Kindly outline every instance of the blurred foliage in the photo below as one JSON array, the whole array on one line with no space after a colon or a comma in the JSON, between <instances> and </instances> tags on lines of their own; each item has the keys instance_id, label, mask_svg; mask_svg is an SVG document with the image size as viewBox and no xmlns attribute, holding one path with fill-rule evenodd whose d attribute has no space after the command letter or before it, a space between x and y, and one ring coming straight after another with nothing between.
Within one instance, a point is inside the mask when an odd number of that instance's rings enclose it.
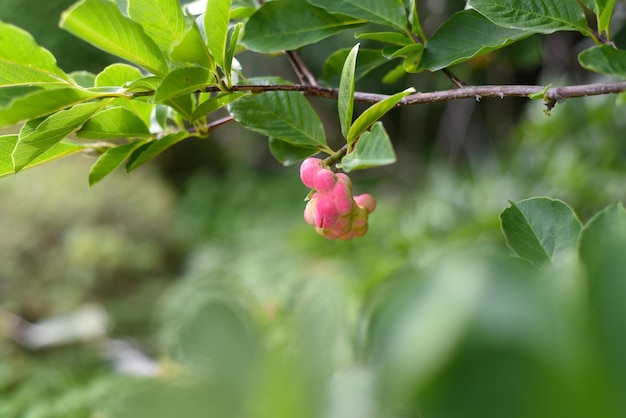
<instances>
[{"instance_id":1,"label":"blurred foliage","mask_svg":"<svg viewBox=\"0 0 626 418\"><path fill-rule=\"evenodd\" d=\"M302 219L305 191L294 168L284 169L271 160L262 142L254 143L233 126L218 130L210 142L189 141L158 161L159 166L114 175L90 191L85 181L90 161L77 157L0 180L3 205L0 209L0 418L286 417L552 417L623 416L623 354L609 350L612 336L619 344L624 315L620 310L589 310L589 306L615 307L624 287L586 287L591 278L622 275L624 235L609 222L589 243L583 261L573 256L539 270L511 256L499 229L498 214L513 201L540 194L562 199L572 205L584 222L612 201L624 201L624 110L612 96L566 101L545 117L541 103L511 99L455 102L402 109L384 120L397 145L400 164L354 176L355 191L374 193L379 201L367 237L350 242L329 242L313 233ZM561 34L544 38L533 37L510 48L454 68L456 74L471 83L537 82L568 67L572 58L553 53L577 46L576 35ZM111 322L106 336L36 350L16 342L12 314L34 322L72 312L87 302L102 304ZM85 68L88 45L77 46L45 24L70 2L4 1L0 18L29 29L40 43L54 51L64 69ZM156 364L150 376L127 376L110 348L120 341ZM302 56L318 75L328 50L351 45L355 40L347 34L304 49ZM427 34L459 6L452 1L421 1ZM445 75L416 75L398 82L425 91L452 87ZM241 62L258 76L277 72L267 66L287 67L282 57L250 63L243 53ZM365 77L357 89L385 92L379 81L384 71ZM334 121L335 103L321 100L313 102L323 117ZM604 329L595 325L604 314L616 319ZM586 78L573 66L567 77L582 82ZM99 55L92 69L99 69L108 60Z\"/></svg>"}]
</instances>

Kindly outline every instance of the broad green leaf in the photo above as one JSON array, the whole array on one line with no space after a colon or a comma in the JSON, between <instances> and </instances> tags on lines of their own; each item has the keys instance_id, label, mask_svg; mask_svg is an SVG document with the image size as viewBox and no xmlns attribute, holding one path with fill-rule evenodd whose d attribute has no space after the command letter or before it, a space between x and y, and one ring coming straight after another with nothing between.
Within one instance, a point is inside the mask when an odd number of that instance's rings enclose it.
<instances>
[{"instance_id":1,"label":"broad green leaf","mask_svg":"<svg viewBox=\"0 0 626 418\"><path fill-rule=\"evenodd\" d=\"M129 158L133 151L142 145L146 141L141 141L139 142L134 142L123 145L113 147L104 152L93 165L89 174L89 183L91 187L100 181L119 167Z\"/></svg>"},{"instance_id":2,"label":"broad green leaf","mask_svg":"<svg viewBox=\"0 0 626 418\"><path fill-rule=\"evenodd\" d=\"M246 24L245 33L241 43L249 49L263 53L273 53L285 50L294 50L306 45L312 44L348 29L364 24L363 20L336 14L330 14L323 9L314 6L303 0L281 0L267 2L259 9L255 13Z\"/></svg>"},{"instance_id":3,"label":"broad green leaf","mask_svg":"<svg viewBox=\"0 0 626 418\"><path fill-rule=\"evenodd\" d=\"M389 62L381 53L380 50L370 49L360 49L359 54L359 58L356 65L354 78L356 82L377 68ZM322 78L326 83L337 86L340 82L340 76L345 62L351 49L342 49L333 53L327 60L324 65L322 72Z\"/></svg>"},{"instance_id":4,"label":"broad green leaf","mask_svg":"<svg viewBox=\"0 0 626 418\"><path fill-rule=\"evenodd\" d=\"M304 96L298 92L271 91L242 97L228 105L229 110L234 119L244 127L258 133L300 146L325 147L326 143L324 129L320 119Z\"/></svg>"},{"instance_id":5,"label":"broad green leaf","mask_svg":"<svg viewBox=\"0 0 626 418\"><path fill-rule=\"evenodd\" d=\"M341 161L340 168L346 172L392 164L396 162L396 156L390 139L382 123L377 121L372 127L370 131L364 132L359 138L354 149L345 156Z\"/></svg>"},{"instance_id":6,"label":"broad green leaf","mask_svg":"<svg viewBox=\"0 0 626 418\"><path fill-rule=\"evenodd\" d=\"M169 71L168 64L163 54L157 45L150 37L146 35L141 25L124 16L113 2L106 0L82 0L63 13L60 25L63 29L103 50L140 66L156 75L164 75Z\"/></svg>"},{"instance_id":7,"label":"broad green leaf","mask_svg":"<svg viewBox=\"0 0 626 418\"><path fill-rule=\"evenodd\" d=\"M151 136L149 129L141 118L125 107L110 107L100 112L84 123L82 127L75 133L79 138L94 139L98 140L102 139L131 138L147 137Z\"/></svg>"},{"instance_id":8,"label":"broad green leaf","mask_svg":"<svg viewBox=\"0 0 626 418\"><path fill-rule=\"evenodd\" d=\"M84 145L77 144L61 141L53 146L45 152L24 167L24 169L39 165L67 156L77 153L85 149ZM2 177L10 174L14 174L13 163L11 155L18 141L19 137L18 135L7 135L5 136L0 136L0 177Z\"/></svg>"},{"instance_id":9,"label":"broad green leaf","mask_svg":"<svg viewBox=\"0 0 626 418\"><path fill-rule=\"evenodd\" d=\"M285 166L290 166L306 158L319 153L319 149L312 147L303 147L294 145L290 143L273 138L269 138L269 146L271 154L281 163Z\"/></svg>"},{"instance_id":10,"label":"broad green leaf","mask_svg":"<svg viewBox=\"0 0 626 418\"><path fill-rule=\"evenodd\" d=\"M580 63L585 69L621 79L626 79L626 51L620 49L616 49L608 45L601 45L599 46L595 46L585 50L580 53L578 59Z\"/></svg>"},{"instance_id":11,"label":"broad green leaf","mask_svg":"<svg viewBox=\"0 0 626 418\"><path fill-rule=\"evenodd\" d=\"M406 56L403 63L403 68L409 73L415 73L420 72L419 66L421 62L424 50L424 46L421 44L414 44L406 47Z\"/></svg>"},{"instance_id":12,"label":"broad green leaf","mask_svg":"<svg viewBox=\"0 0 626 418\"><path fill-rule=\"evenodd\" d=\"M50 90L40 90L24 96L20 96L8 103L0 109L0 127L10 125L24 120L31 119L52 113L82 102L95 98L97 95L81 89L67 87Z\"/></svg>"},{"instance_id":13,"label":"broad green leaf","mask_svg":"<svg viewBox=\"0 0 626 418\"><path fill-rule=\"evenodd\" d=\"M107 104L106 101L78 104L69 109L55 113L48 117L29 121L22 128L19 135L19 140L12 154L13 163L15 172L19 171L75 130Z\"/></svg>"},{"instance_id":14,"label":"broad green leaf","mask_svg":"<svg viewBox=\"0 0 626 418\"><path fill-rule=\"evenodd\" d=\"M403 46L413 43L413 41L407 36L403 34L396 32L369 32L365 33L359 33L354 36L358 39L367 39L392 44Z\"/></svg>"},{"instance_id":15,"label":"broad green leaf","mask_svg":"<svg viewBox=\"0 0 626 418\"><path fill-rule=\"evenodd\" d=\"M356 44L349 53L346 59L342 70L338 98L338 111L342 134L346 137L351 126L354 106L355 79L355 71L359 44Z\"/></svg>"},{"instance_id":16,"label":"broad green leaf","mask_svg":"<svg viewBox=\"0 0 626 418\"><path fill-rule=\"evenodd\" d=\"M179 0L128 0L128 13L130 18L141 25L145 32L158 46L167 57L173 45L179 42L185 31L185 22Z\"/></svg>"},{"instance_id":17,"label":"broad green leaf","mask_svg":"<svg viewBox=\"0 0 626 418\"><path fill-rule=\"evenodd\" d=\"M175 70L168 74L157 89L155 97L155 102L161 102L198 91L210 84L210 80L211 74L209 70L201 67L188 67Z\"/></svg>"},{"instance_id":18,"label":"broad green leaf","mask_svg":"<svg viewBox=\"0 0 626 418\"><path fill-rule=\"evenodd\" d=\"M126 86L126 90L130 92L151 92L155 91L159 86L163 80L163 77L151 76L147 76L132 82Z\"/></svg>"},{"instance_id":19,"label":"broad green leaf","mask_svg":"<svg viewBox=\"0 0 626 418\"><path fill-rule=\"evenodd\" d=\"M608 386L613 388L620 398L626 390L626 358L623 354L626 350L626 333L623 328L626 318L626 305L624 301L626 290L626 211L621 204L614 204L599 213L589 221L582 230L579 247L580 259L587 273L587 279L585 283L589 290L589 302L587 308L591 315L591 324L594 329L594 336L600 347L600 356L610 377Z\"/></svg>"},{"instance_id":20,"label":"broad green leaf","mask_svg":"<svg viewBox=\"0 0 626 418\"><path fill-rule=\"evenodd\" d=\"M510 202L511 206L503 211L500 216L502 230L506 238L507 244L518 256L539 265L547 261L554 261L567 251L575 249L581 228L580 222L571 208L562 201L541 197L527 199L516 203Z\"/></svg>"},{"instance_id":21,"label":"broad green leaf","mask_svg":"<svg viewBox=\"0 0 626 418\"><path fill-rule=\"evenodd\" d=\"M354 17L360 19L373 23L393 27L405 31L408 29L408 23L404 6L402 0L346 0L342 1L332 0L307 0L312 4L318 7L324 8L327 12L334 14L341 14Z\"/></svg>"},{"instance_id":22,"label":"broad green leaf","mask_svg":"<svg viewBox=\"0 0 626 418\"><path fill-rule=\"evenodd\" d=\"M140 70L136 67L121 63L116 63L108 66L96 76L95 85L96 87L115 86L123 87L132 82L143 78L144 77Z\"/></svg>"},{"instance_id":23,"label":"broad green leaf","mask_svg":"<svg viewBox=\"0 0 626 418\"><path fill-rule=\"evenodd\" d=\"M211 97L200 104L194 111L191 120L192 122L213 112L217 110L222 108L232 102L242 97L247 95L247 93L227 93L225 94L221 94L215 97Z\"/></svg>"},{"instance_id":24,"label":"broad green leaf","mask_svg":"<svg viewBox=\"0 0 626 418\"><path fill-rule=\"evenodd\" d=\"M204 17L204 27L206 38L207 46L217 65L223 69L226 58L227 42L227 37L230 18L231 0L207 0L207 5Z\"/></svg>"},{"instance_id":25,"label":"broad green leaf","mask_svg":"<svg viewBox=\"0 0 626 418\"><path fill-rule=\"evenodd\" d=\"M187 132L177 132L175 133L169 134L161 138L145 143L140 147L134 150L126 166L126 170L130 172L156 157L167 149L190 136Z\"/></svg>"},{"instance_id":26,"label":"broad green leaf","mask_svg":"<svg viewBox=\"0 0 626 418\"><path fill-rule=\"evenodd\" d=\"M192 100L191 94L185 95L166 100L163 103L173 109L181 116L186 120L189 121L191 120L194 110L194 100Z\"/></svg>"},{"instance_id":27,"label":"broad green leaf","mask_svg":"<svg viewBox=\"0 0 626 418\"><path fill-rule=\"evenodd\" d=\"M420 69L432 71L437 71L503 47L533 34L525 29L509 29L498 26L474 10L465 10L455 14L447 21L442 24L428 42L421 60Z\"/></svg>"},{"instance_id":28,"label":"broad green leaf","mask_svg":"<svg viewBox=\"0 0 626 418\"><path fill-rule=\"evenodd\" d=\"M215 71L215 62L209 51L197 25L193 23L184 35L178 44L174 46L170 54L172 59L179 62L197 64L212 71Z\"/></svg>"},{"instance_id":29,"label":"broad green leaf","mask_svg":"<svg viewBox=\"0 0 626 418\"><path fill-rule=\"evenodd\" d=\"M350 129L346 138L350 146L359 138L359 136L371 127L375 122L386 114L390 110L394 107L405 97L415 92L415 88L410 88L398 93L397 93L371 106L356 119Z\"/></svg>"},{"instance_id":30,"label":"broad green leaf","mask_svg":"<svg viewBox=\"0 0 626 418\"><path fill-rule=\"evenodd\" d=\"M33 86L19 85L4 87L0 88L0 108L8 108L11 103L17 99L38 92L45 90L41 86L37 85Z\"/></svg>"},{"instance_id":31,"label":"broad green leaf","mask_svg":"<svg viewBox=\"0 0 626 418\"><path fill-rule=\"evenodd\" d=\"M519 29L537 33L547 34L559 31L578 31L589 37L590 33L583 10L575 0L469 0L468 5L486 17L497 25L512 29Z\"/></svg>"},{"instance_id":32,"label":"broad green leaf","mask_svg":"<svg viewBox=\"0 0 626 418\"><path fill-rule=\"evenodd\" d=\"M15 26L0 21L0 86L17 85L54 85L73 84L69 76L62 71L56 64L55 58L49 51L38 45L29 33Z\"/></svg>"}]
</instances>

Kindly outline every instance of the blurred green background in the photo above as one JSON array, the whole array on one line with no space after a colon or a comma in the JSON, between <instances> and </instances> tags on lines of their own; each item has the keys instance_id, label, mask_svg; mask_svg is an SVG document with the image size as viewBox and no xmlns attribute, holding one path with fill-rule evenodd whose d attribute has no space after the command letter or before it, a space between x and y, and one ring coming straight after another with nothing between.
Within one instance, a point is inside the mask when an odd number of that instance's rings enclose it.
<instances>
[{"instance_id":1,"label":"blurred green background","mask_svg":"<svg viewBox=\"0 0 626 418\"><path fill-rule=\"evenodd\" d=\"M543 194L569 202L584 222L611 202L624 201L625 112L614 96L566 101L544 116L542 103L515 99L453 102L398 110L384 120L400 158L398 164L353 175L356 193L373 193L379 202L366 237L350 242L330 242L319 236L301 219L307 190L299 181L297 167L283 168L271 158L265 140L234 126L223 127L208 141L190 139L130 176L120 171L90 190L86 179L93 156L76 156L0 180L0 418L157 417L493 417L618 416L625 406L594 349L586 318L585 271L574 258L557 267L540 270L512 257L499 228L498 214L512 201ZM575 52L580 39L568 33L533 39L452 69L468 83L581 83L595 80L576 65ZM56 29L57 17L72 1L4 0L0 18L25 28L56 55L63 70L101 71L112 59ZM422 91L453 88L443 74L415 74L389 86L379 82L385 70L365 78L357 88L364 91L391 92L410 84ZM241 55L246 75L282 75L292 78L286 59ZM352 46L354 38L349 33L304 49L301 55L318 75L324 60L335 48ZM459 5L444 1L424 3L425 30L430 32ZM339 136L333 101L314 100L331 139Z\"/></svg>"}]
</instances>

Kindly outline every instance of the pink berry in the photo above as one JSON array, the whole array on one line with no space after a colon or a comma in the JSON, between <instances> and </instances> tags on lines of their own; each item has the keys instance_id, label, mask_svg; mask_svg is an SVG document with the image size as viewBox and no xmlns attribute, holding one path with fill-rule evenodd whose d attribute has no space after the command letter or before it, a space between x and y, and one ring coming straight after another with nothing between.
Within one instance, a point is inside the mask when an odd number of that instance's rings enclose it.
<instances>
[{"instance_id":1,"label":"pink berry","mask_svg":"<svg viewBox=\"0 0 626 418\"><path fill-rule=\"evenodd\" d=\"M376 201L372 195L368 194L361 194L363 195L354 196L354 200L358 206L362 207L366 209L368 213L370 213L374 211L376 207Z\"/></svg>"},{"instance_id":2,"label":"pink berry","mask_svg":"<svg viewBox=\"0 0 626 418\"><path fill-rule=\"evenodd\" d=\"M350 188L343 183L342 182L338 182L333 189L332 192L333 199L335 203L336 208L340 216L346 215L350 213L354 206L354 201L352 197Z\"/></svg>"},{"instance_id":3,"label":"pink berry","mask_svg":"<svg viewBox=\"0 0 626 418\"><path fill-rule=\"evenodd\" d=\"M315 225L315 222L314 217L316 212L317 204L317 194L314 194L307 204L305 208L304 214L304 218L307 223L313 226Z\"/></svg>"},{"instance_id":4,"label":"pink berry","mask_svg":"<svg viewBox=\"0 0 626 418\"><path fill-rule=\"evenodd\" d=\"M339 236L336 232L331 229L316 227L315 229L317 233L330 240L335 240L335 239L339 238Z\"/></svg>"},{"instance_id":5,"label":"pink berry","mask_svg":"<svg viewBox=\"0 0 626 418\"><path fill-rule=\"evenodd\" d=\"M330 192L334 187L336 183L336 176L331 170L327 169L320 169L317 173L314 179L314 189L322 193Z\"/></svg>"},{"instance_id":6,"label":"pink berry","mask_svg":"<svg viewBox=\"0 0 626 418\"><path fill-rule=\"evenodd\" d=\"M332 199L330 196L318 194L317 201L316 209L314 215L315 226L322 228L328 228L332 226L336 221L339 216Z\"/></svg>"},{"instance_id":7,"label":"pink berry","mask_svg":"<svg viewBox=\"0 0 626 418\"><path fill-rule=\"evenodd\" d=\"M342 173L338 173L337 175L336 173L337 180L339 183L343 183L344 184L352 190L352 182L351 180L346 174Z\"/></svg>"},{"instance_id":8,"label":"pink berry","mask_svg":"<svg viewBox=\"0 0 626 418\"><path fill-rule=\"evenodd\" d=\"M303 183L308 187L314 189L314 179L318 172L321 168L322 160L317 158L308 158L303 161L300 167L300 177Z\"/></svg>"},{"instance_id":9,"label":"pink berry","mask_svg":"<svg viewBox=\"0 0 626 418\"><path fill-rule=\"evenodd\" d=\"M345 234L345 233L349 232L352 227L352 218L349 216L340 216L335 223L333 227L334 230L341 233L341 235Z\"/></svg>"}]
</instances>

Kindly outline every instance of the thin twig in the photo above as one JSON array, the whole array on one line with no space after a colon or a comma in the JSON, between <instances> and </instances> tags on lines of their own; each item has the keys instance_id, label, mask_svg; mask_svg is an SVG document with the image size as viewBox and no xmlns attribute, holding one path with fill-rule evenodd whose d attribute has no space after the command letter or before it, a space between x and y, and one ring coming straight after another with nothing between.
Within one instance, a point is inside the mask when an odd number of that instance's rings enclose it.
<instances>
[{"instance_id":1,"label":"thin twig","mask_svg":"<svg viewBox=\"0 0 626 418\"><path fill-rule=\"evenodd\" d=\"M284 53L288 59L296 74L301 84L306 85L315 86L319 85L318 84L315 77L312 73L308 68L302 59L299 54L294 51L284 51Z\"/></svg>"},{"instance_id":2,"label":"thin twig","mask_svg":"<svg viewBox=\"0 0 626 418\"><path fill-rule=\"evenodd\" d=\"M222 118L211 122L207 125L207 129L209 133L210 132L215 129L220 127L231 123L235 121L233 117L231 116L227 116Z\"/></svg>"},{"instance_id":3,"label":"thin twig","mask_svg":"<svg viewBox=\"0 0 626 418\"><path fill-rule=\"evenodd\" d=\"M433 92L415 93L408 96L398 103L398 107L480 97L489 98L528 97L545 91L544 99L556 102L571 98L620 93L626 91L626 81L612 83L579 85L575 86L551 87L546 90L546 86L530 85L489 85L472 87L468 86L461 88ZM310 96L337 99L339 90L319 86L297 85L240 85L232 87L232 91L245 91L253 93L260 93L270 91L298 91ZM369 103L376 103L386 99L388 95L362 92L355 92L354 97L355 101ZM206 87L202 92L214 92L219 91L218 87Z\"/></svg>"}]
</instances>

